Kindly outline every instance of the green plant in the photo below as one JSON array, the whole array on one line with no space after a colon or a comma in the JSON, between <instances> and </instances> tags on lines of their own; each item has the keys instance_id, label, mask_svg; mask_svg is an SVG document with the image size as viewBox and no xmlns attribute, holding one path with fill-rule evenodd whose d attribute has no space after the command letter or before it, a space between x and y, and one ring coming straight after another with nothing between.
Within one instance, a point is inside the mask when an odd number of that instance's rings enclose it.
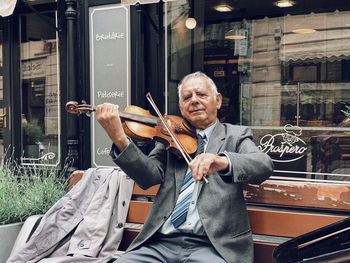
<instances>
[{"instance_id":1,"label":"green plant","mask_svg":"<svg viewBox=\"0 0 350 263\"><path fill-rule=\"evenodd\" d=\"M39 124L38 119L34 119L34 117L30 122L29 121L23 129L24 135L24 137L23 137L25 145L31 145L35 144L40 141L42 141L45 137L42 128Z\"/></svg>"},{"instance_id":2,"label":"green plant","mask_svg":"<svg viewBox=\"0 0 350 263\"><path fill-rule=\"evenodd\" d=\"M47 166L41 166L35 165L30 167L21 167L10 162L6 162L2 161L0 165L0 225L19 222L23 222L28 217L35 214L43 214L47 212L49 208L55 204L67 191L68 185L68 179L65 178L64 173L66 171L59 172L56 168L52 168Z\"/></svg>"}]
</instances>

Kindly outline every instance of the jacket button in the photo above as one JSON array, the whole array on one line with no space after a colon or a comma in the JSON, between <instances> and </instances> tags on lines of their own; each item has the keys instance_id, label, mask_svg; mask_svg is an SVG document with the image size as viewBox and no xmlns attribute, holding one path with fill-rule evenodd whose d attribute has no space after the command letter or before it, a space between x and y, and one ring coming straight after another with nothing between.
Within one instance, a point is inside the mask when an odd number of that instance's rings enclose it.
<instances>
[{"instance_id":1,"label":"jacket button","mask_svg":"<svg viewBox=\"0 0 350 263\"><path fill-rule=\"evenodd\" d=\"M123 226L123 223L118 223L117 227L120 228L124 227Z\"/></svg>"},{"instance_id":2,"label":"jacket button","mask_svg":"<svg viewBox=\"0 0 350 263\"><path fill-rule=\"evenodd\" d=\"M122 206L125 206L126 202L124 200L122 203Z\"/></svg>"}]
</instances>

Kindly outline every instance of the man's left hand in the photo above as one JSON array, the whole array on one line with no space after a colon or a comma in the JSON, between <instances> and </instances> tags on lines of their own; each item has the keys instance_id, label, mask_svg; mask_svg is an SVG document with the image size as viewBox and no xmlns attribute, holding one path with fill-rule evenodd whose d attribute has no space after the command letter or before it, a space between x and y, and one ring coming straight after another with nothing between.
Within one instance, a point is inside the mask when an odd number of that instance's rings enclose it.
<instances>
[{"instance_id":1,"label":"man's left hand","mask_svg":"<svg viewBox=\"0 0 350 263\"><path fill-rule=\"evenodd\" d=\"M203 153L198 155L190 162L189 167L191 169L194 181L198 181L202 180L204 176L209 175L218 171L227 169L229 164L229 162L226 156L221 156L210 153Z\"/></svg>"}]
</instances>

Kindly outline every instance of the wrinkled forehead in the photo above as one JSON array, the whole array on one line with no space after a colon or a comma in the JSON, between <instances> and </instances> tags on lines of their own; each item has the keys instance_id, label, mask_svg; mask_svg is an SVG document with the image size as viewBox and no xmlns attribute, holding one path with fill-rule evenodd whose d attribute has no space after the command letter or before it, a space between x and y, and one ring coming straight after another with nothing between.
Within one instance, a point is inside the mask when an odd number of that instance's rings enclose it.
<instances>
[{"instance_id":1,"label":"wrinkled forehead","mask_svg":"<svg viewBox=\"0 0 350 263\"><path fill-rule=\"evenodd\" d=\"M207 79L203 77L199 76L195 76L195 77L188 78L188 79L184 81L182 86L181 93L188 92L189 92L193 90L203 90L207 89L207 90L211 91L211 89Z\"/></svg>"}]
</instances>

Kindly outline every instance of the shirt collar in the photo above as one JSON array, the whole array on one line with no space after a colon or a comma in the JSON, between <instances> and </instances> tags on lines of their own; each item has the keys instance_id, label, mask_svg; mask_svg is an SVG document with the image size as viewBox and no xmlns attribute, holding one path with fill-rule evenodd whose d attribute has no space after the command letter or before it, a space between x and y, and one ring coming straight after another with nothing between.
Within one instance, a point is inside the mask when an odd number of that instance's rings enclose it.
<instances>
[{"instance_id":1,"label":"shirt collar","mask_svg":"<svg viewBox=\"0 0 350 263\"><path fill-rule=\"evenodd\" d=\"M216 119L216 122L210 126L203 130L204 129L196 129L196 133L201 135L203 137L205 134L205 142L206 140L207 142L210 137L217 123L218 119Z\"/></svg>"}]
</instances>

